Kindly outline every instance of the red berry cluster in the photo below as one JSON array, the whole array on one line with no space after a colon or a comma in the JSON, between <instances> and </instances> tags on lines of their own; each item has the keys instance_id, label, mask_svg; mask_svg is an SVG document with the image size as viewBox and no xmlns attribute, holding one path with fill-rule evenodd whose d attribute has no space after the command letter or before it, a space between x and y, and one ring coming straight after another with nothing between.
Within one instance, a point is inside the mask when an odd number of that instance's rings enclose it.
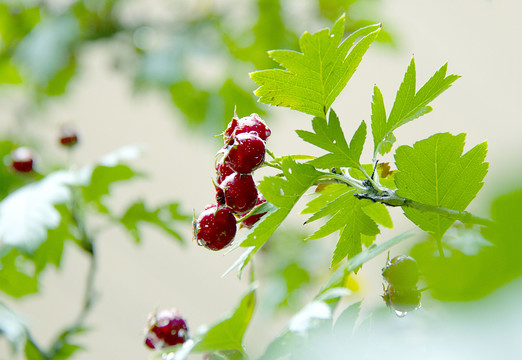
<instances>
[{"instance_id":1,"label":"red berry cluster","mask_svg":"<svg viewBox=\"0 0 522 360\"><path fill-rule=\"evenodd\" d=\"M169 310L164 310L158 313L151 314L148 320L145 337L145 345L152 349L159 349L184 343L188 338L188 328L185 320L180 315L176 309L171 309Z\"/></svg>"},{"instance_id":2,"label":"red berry cluster","mask_svg":"<svg viewBox=\"0 0 522 360\"><path fill-rule=\"evenodd\" d=\"M207 205L204 210L194 222L194 237L198 242L198 244L215 251L220 250L231 243L236 233L236 217L242 217L256 206L266 201L258 191L252 175L253 171L260 167L264 162L266 150L266 141L271 132L264 121L256 114L241 118L234 117L223 134L224 140L224 147L217 153L223 157L216 163L217 178L215 183L217 204ZM246 227L251 227L265 214L256 214L245 219L241 224Z\"/></svg>"}]
</instances>

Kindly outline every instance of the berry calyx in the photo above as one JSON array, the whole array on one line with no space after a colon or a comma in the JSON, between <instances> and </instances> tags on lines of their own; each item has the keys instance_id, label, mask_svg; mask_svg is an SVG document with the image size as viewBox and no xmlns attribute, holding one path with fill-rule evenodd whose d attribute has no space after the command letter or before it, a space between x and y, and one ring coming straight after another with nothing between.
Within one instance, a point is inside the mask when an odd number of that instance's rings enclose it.
<instances>
[{"instance_id":1,"label":"berry calyx","mask_svg":"<svg viewBox=\"0 0 522 360\"><path fill-rule=\"evenodd\" d=\"M169 310L164 310L158 313L153 314L149 317L145 339L145 345L152 349L159 349L184 343L188 338L188 328L185 320L180 315L176 309L171 309Z\"/></svg>"},{"instance_id":2,"label":"berry calyx","mask_svg":"<svg viewBox=\"0 0 522 360\"><path fill-rule=\"evenodd\" d=\"M419 279L419 272L417 264L413 258L404 255L400 255L387 262L386 266L382 269L382 276L388 283L396 288L408 288L415 287Z\"/></svg>"},{"instance_id":3,"label":"berry calyx","mask_svg":"<svg viewBox=\"0 0 522 360\"><path fill-rule=\"evenodd\" d=\"M63 126L60 131L60 136L59 140L61 145L65 147L71 147L75 146L78 142L78 136L74 128L73 128L69 126Z\"/></svg>"},{"instance_id":4,"label":"berry calyx","mask_svg":"<svg viewBox=\"0 0 522 360\"><path fill-rule=\"evenodd\" d=\"M232 242L236 233L236 219L229 208L212 204L214 205L207 205L205 209L193 223L194 231L194 237L199 245L211 250L216 251L221 250Z\"/></svg>"},{"instance_id":5,"label":"berry calyx","mask_svg":"<svg viewBox=\"0 0 522 360\"><path fill-rule=\"evenodd\" d=\"M263 120L259 116L258 114L254 113L249 116L238 119L237 115L232 119L224 133L223 132L225 145L229 140L234 134L237 135L243 133L254 133L258 136L265 141L271 135L271 131Z\"/></svg>"},{"instance_id":6,"label":"berry calyx","mask_svg":"<svg viewBox=\"0 0 522 360\"><path fill-rule=\"evenodd\" d=\"M245 174L233 173L225 178L225 180L218 186L216 197L218 202L221 201L235 214L243 214L251 210L256 204L258 197L258 192L255 183L251 174Z\"/></svg>"},{"instance_id":7,"label":"berry calyx","mask_svg":"<svg viewBox=\"0 0 522 360\"><path fill-rule=\"evenodd\" d=\"M11 164L14 169L19 172L24 173L30 173L33 169L33 153L29 148L25 147L21 147L12 151L11 156Z\"/></svg>"},{"instance_id":8,"label":"berry calyx","mask_svg":"<svg viewBox=\"0 0 522 360\"><path fill-rule=\"evenodd\" d=\"M241 223L244 227L249 228L253 227L260 219L262 217L267 213L265 212L266 213L262 213L249 216L249 217L242 221L242 223ZM266 201L262 195L263 194L259 194L256 202L255 206L261 205L261 204L266 202ZM243 216L245 215L247 214L243 214Z\"/></svg>"},{"instance_id":9,"label":"berry calyx","mask_svg":"<svg viewBox=\"0 0 522 360\"><path fill-rule=\"evenodd\" d=\"M386 289L384 294L382 297L388 307L394 310L399 314L404 315L408 312L418 309L421 306L420 301L421 297L421 293L416 287L410 288L396 288L390 284Z\"/></svg>"},{"instance_id":10,"label":"berry calyx","mask_svg":"<svg viewBox=\"0 0 522 360\"><path fill-rule=\"evenodd\" d=\"M246 174L250 173L261 165L264 161L266 149L265 142L257 135L250 133L242 133L234 136L232 143L228 148L224 156L224 162L229 167L235 171L242 174Z\"/></svg>"}]
</instances>

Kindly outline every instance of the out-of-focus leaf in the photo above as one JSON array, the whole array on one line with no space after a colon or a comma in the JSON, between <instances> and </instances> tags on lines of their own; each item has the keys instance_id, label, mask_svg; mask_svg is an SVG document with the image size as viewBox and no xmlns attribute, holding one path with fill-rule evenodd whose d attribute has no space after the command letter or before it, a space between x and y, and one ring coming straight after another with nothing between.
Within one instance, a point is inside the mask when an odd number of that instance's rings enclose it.
<instances>
[{"instance_id":1,"label":"out-of-focus leaf","mask_svg":"<svg viewBox=\"0 0 522 360\"><path fill-rule=\"evenodd\" d=\"M210 93L204 90L198 89L189 81L183 81L171 85L170 90L173 101L178 109L193 123L198 124L205 122L210 101Z\"/></svg>"},{"instance_id":2,"label":"out-of-focus leaf","mask_svg":"<svg viewBox=\"0 0 522 360\"><path fill-rule=\"evenodd\" d=\"M95 204L100 212L104 213L108 213L109 211L103 203L103 196L110 194L110 188L113 183L131 179L137 175L129 166L120 164L113 166L106 166L100 165L94 168L89 184L81 186L84 200L87 203L91 202Z\"/></svg>"},{"instance_id":3,"label":"out-of-focus leaf","mask_svg":"<svg viewBox=\"0 0 522 360\"><path fill-rule=\"evenodd\" d=\"M24 351L26 359L31 360L47 360L47 359L46 355L41 353L41 352L30 339L28 339L25 344Z\"/></svg>"},{"instance_id":4,"label":"out-of-focus leaf","mask_svg":"<svg viewBox=\"0 0 522 360\"><path fill-rule=\"evenodd\" d=\"M296 48L298 43L296 34L286 28L282 15L281 3L280 0L257 0L257 4L258 16L256 24L252 27L252 32L255 39L247 45L242 43L242 39L250 39L250 34L245 34L237 39L234 34L225 36L225 43L227 44L232 55L243 61L249 61L253 63L257 69L265 69L273 66L273 63L266 54L267 50L274 49Z\"/></svg>"},{"instance_id":5,"label":"out-of-focus leaf","mask_svg":"<svg viewBox=\"0 0 522 360\"><path fill-rule=\"evenodd\" d=\"M77 69L77 63L75 57L71 55L66 65L57 72L53 78L49 80L45 87L44 91L46 95L51 96L56 96L64 94L66 90L68 84L75 74Z\"/></svg>"},{"instance_id":6,"label":"out-of-focus leaf","mask_svg":"<svg viewBox=\"0 0 522 360\"><path fill-rule=\"evenodd\" d=\"M3 244L12 246L29 253L37 249L46 238L48 229L55 229L60 223L61 217L54 205L67 203L71 198L71 192L69 187L75 183L76 179L73 173L60 170L48 175L40 181L27 185L13 192L0 202L0 238Z\"/></svg>"},{"instance_id":7,"label":"out-of-focus leaf","mask_svg":"<svg viewBox=\"0 0 522 360\"><path fill-rule=\"evenodd\" d=\"M149 211L143 201L138 201L129 207L120 220L121 222L138 243L141 238L140 226L138 224L141 222L147 222L155 225L180 241L182 241L181 237L173 228L174 224L190 219L190 216L182 214L178 211L178 203L172 203L164 205Z\"/></svg>"},{"instance_id":8,"label":"out-of-focus leaf","mask_svg":"<svg viewBox=\"0 0 522 360\"><path fill-rule=\"evenodd\" d=\"M261 115L265 114L265 112L257 103L251 91L247 91L239 86L231 79L227 79L219 91L219 95L224 99L224 105L223 128L227 125L231 118L230 114L234 114L234 111L241 116L245 116L254 113Z\"/></svg>"},{"instance_id":9,"label":"out-of-focus leaf","mask_svg":"<svg viewBox=\"0 0 522 360\"><path fill-rule=\"evenodd\" d=\"M13 171L9 168L10 160L9 156L12 151L18 146L9 140L0 141L0 200L4 199L5 197L15 189L20 187L26 183L26 178L19 176Z\"/></svg>"},{"instance_id":10,"label":"out-of-focus leaf","mask_svg":"<svg viewBox=\"0 0 522 360\"><path fill-rule=\"evenodd\" d=\"M328 320L332 318L332 311L326 303L322 301L313 301L308 304L299 312L292 317L289 322L288 327L290 331L298 333L304 334L308 331L310 327L314 326L315 321L319 320Z\"/></svg>"},{"instance_id":11,"label":"out-of-focus leaf","mask_svg":"<svg viewBox=\"0 0 522 360\"><path fill-rule=\"evenodd\" d=\"M31 267L29 263L25 261L23 256L15 249L9 249L6 247L2 247L3 251L0 252L0 290L9 295L18 298L38 291L37 284L37 279L34 273L34 269L27 269ZM32 272L32 274L28 274L28 272Z\"/></svg>"},{"instance_id":12,"label":"out-of-focus leaf","mask_svg":"<svg viewBox=\"0 0 522 360\"><path fill-rule=\"evenodd\" d=\"M410 254L416 259L424 279L430 290L431 295L439 300L452 301L469 301L483 297L517 277L522 276L522 264L520 260L522 256L522 189L497 197L491 207L491 215L494 222L491 226L483 228L481 234L475 229L465 229L452 233L452 240L459 237L475 237L475 249L469 253L463 248L450 247L455 241L447 242L444 237L444 258L439 255L434 241L425 241L413 247Z\"/></svg>"},{"instance_id":13,"label":"out-of-focus leaf","mask_svg":"<svg viewBox=\"0 0 522 360\"><path fill-rule=\"evenodd\" d=\"M348 260L348 262L342 265L337 269L323 288L321 292L327 291L333 287L338 286L349 272L354 271L368 261L385 251L403 241L413 236L412 231L407 231L388 240L378 245L374 244L367 249L362 251L354 257Z\"/></svg>"},{"instance_id":14,"label":"out-of-focus leaf","mask_svg":"<svg viewBox=\"0 0 522 360\"><path fill-rule=\"evenodd\" d=\"M222 350L237 350L244 354L244 350L242 342L244 334L250 322L255 306L255 289L252 287L243 298L238 306L234 311L232 315L219 322L212 326L205 332L197 343L194 348L194 352L214 352Z\"/></svg>"},{"instance_id":15,"label":"out-of-focus leaf","mask_svg":"<svg viewBox=\"0 0 522 360\"><path fill-rule=\"evenodd\" d=\"M79 35L78 23L74 17L69 15L64 15L60 17L48 18L37 24L25 38L20 43L16 50L15 59L23 68L30 78L40 85L45 86L55 77L58 72L67 66L70 56L70 48Z\"/></svg>"},{"instance_id":16,"label":"out-of-focus leaf","mask_svg":"<svg viewBox=\"0 0 522 360\"><path fill-rule=\"evenodd\" d=\"M60 266L65 243L68 240L78 240L73 233L72 229L74 225L70 222L72 220L65 205L55 206L61 215L61 222L57 228L48 230L46 240L30 255L30 259L34 262L36 271L38 273L44 270L48 264L52 264L58 269Z\"/></svg>"},{"instance_id":17,"label":"out-of-focus leaf","mask_svg":"<svg viewBox=\"0 0 522 360\"><path fill-rule=\"evenodd\" d=\"M0 6L0 36L5 47L11 48L16 46L20 40L24 38L34 27L40 20L40 11L38 6L19 6L2 3Z\"/></svg>"},{"instance_id":18,"label":"out-of-focus leaf","mask_svg":"<svg viewBox=\"0 0 522 360\"><path fill-rule=\"evenodd\" d=\"M18 84L22 83L22 79L16 67L11 61L8 57L0 57L0 84Z\"/></svg>"},{"instance_id":19,"label":"out-of-focus leaf","mask_svg":"<svg viewBox=\"0 0 522 360\"><path fill-rule=\"evenodd\" d=\"M25 326L20 317L10 309L0 302L0 335L5 337L12 346L14 350L18 349L25 337Z\"/></svg>"}]
</instances>

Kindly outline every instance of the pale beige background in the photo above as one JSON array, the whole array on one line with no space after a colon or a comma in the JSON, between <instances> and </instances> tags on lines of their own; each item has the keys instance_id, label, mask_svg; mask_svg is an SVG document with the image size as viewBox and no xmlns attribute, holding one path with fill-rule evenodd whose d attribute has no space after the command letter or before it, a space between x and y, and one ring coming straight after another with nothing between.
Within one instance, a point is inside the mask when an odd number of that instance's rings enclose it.
<instances>
[{"instance_id":1,"label":"pale beige background","mask_svg":"<svg viewBox=\"0 0 522 360\"><path fill-rule=\"evenodd\" d=\"M470 146L488 140L490 171L481 197L471 206L479 211L497 191L497 187L520 174L522 103L522 26L520 22L522 2L518 0L386 0L382 9L384 28L390 23L399 38L400 50L396 53L376 45L370 50L349 86L334 104L347 134L353 133L359 121L369 119L372 88L376 82L384 93L388 108L412 55L415 54L419 83L423 81L445 62L449 60L449 71L463 76L451 89L437 100L432 113L400 130L396 134L399 142L410 144L435 132L468 133L467 142ZM184 210L198 212L214 198L210 180L213 175L213 157L219 145L186 129L177 111L173 109L166 94L151 93L135 97L126 77L110 70L110 48L101 46L87 51L83 60L85 68L66 96L51 105L41 126L48 128L72 118L82 129L82 147L78 150L77 159L80 164L88 163L100 156L128 143L145 143L148 150L135 165L149 173L150 177L129 186L120 186L114 194L113 206L121 210L130 199L142 196L152 204L174 199L182 201ZM215 320L227 312L238 300L247 285L232 275L222 278L221 274L240 255L209 252L189 241L183 248L154 229L147 228L143 242L137 246L119 229L109 230L97 239L99 263L96 286L100 297L88 321L93 330L79 339L90 351L78 353L75 359L147 359L150 354L142 344L142 330L147 314L156 307L178 307L188 319L191 330ZM37 339L43 343L51 340L56 331L77 314L87 262L75 248L68 247L61 271L48 271L43 278L40 297L24 299L14 306L24 314ZM301 143L293 131L297 128L309 128L309 117L284 109L275 109L268 120L272 130L269 147L278 154L316 151ZM256 319L247 336L247 345L256 355L278 325L268 329L262 319ZM369 268L359 273L365 294L376 293L381 285L373 280L378 271ZM4 342L0 341L0 360L12 359ZM190 238L190 226L182 230L186 237Z\"/></svg>"}]
</instances>

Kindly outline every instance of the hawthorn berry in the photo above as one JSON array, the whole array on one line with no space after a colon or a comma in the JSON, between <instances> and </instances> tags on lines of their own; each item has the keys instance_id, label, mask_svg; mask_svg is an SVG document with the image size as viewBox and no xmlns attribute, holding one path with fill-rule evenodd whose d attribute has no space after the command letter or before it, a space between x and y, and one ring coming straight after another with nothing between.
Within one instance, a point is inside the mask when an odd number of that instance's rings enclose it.
<instances>
[{"instance_id":1,"label":"hawthorn berry","mask_svg":"<svg viewBox=\"0 0 522 360\"><path fill-rule=\"evenodd\" d=\"M236 233L236 220L230 209L219 205L212 204L205 207L205 209L193 223L194 231L194 237L199 245L203 246L211 250L216 251L221 250L232 242Z\"/></svg>"},{"instance_id":2,"label":"hawthorn berry","mask_svg":"<svg viewBox=\"0 0 522 360\"><path fill-rule=\"evenodd\" d=\"M243 214L251 210L255 206L258 199L258 192L255 183L251 174L245 174L233 173L225 178L225 180L218 186L216 196L217 201L225 205L235 214Z\"/></svg>"},{"instance_id":3,"label":"hawthorn berry","mask_svg":"<svg viewBox=\"0 0 522 360\"><path fill-rule=\"evenodd\" d=\"M415 287L419 279L419 272L417 264L413 258L404 255L400 255L387 262L386 266L382 269L382 275L387 282L397 288L408 288Z\"/></svg>"},{"instance_id":4,"label":"hawthorn berry","mask_svg":"<svg viewBox=\"0 0 522 360\"><path fill-rule=\"evenodd\" d=\"M30 173L33 169L33 164L34 160L32 151L26 147L21 147L12 151L11 156L11 164L14 169L19 172L24 173Z\"/></svg>"},{"instance_id":5,"label":"hawthorn berry","mask_svg":"<svg viewBox=\"0 0 522 360\"><path fill-rule=\"evenodd\" d=\"M266 213L267 212L264 213L256 214L249 217L244 220L243 220L241 224L246 227L249 228L253 227L255 223L257 223L261 217L263 217ZM259 192L258 197L255 206L257 206L261 204L266 202L266 201L263 196ZM246 215L246 213L242 215Z\"/></svg>"},{"instance_id":6,"label":"hawthorn berry","mask_svg":"<svg viewBox=\"0 0 522 360\"><path fill-rule=\"evenodd\" d=\"M264 161L266 149L265 142L257 135L250 133L242 133L234 136L231 143L225 152L224 159L224 163L236 172L243 174L247 174L250 173L261 165Z\"/></svg>"},{"instance_id":7,"label":"hawthorn berry","mask_svg":"<svg viewBox=\"0 0 522 360\"><path fill-rule=\"evenodd\" d=\"M265 141L271 135L271 131L263 120L259 116L258 114L254 113L249 116L238 119L236 115L231 121L223 134L225 144L229 142L230 138L235 134L236 135L243 133L254 133L258 136Z\"/></svg>"},{"instance_id":8,"label":"hawthorn berry","mask_svg":"<svg viewBox=\"0 0 522 360\"><path fill-rule=\"evenodd\" d=\"M221 184L225 178L235 172L233 169L229 167L228 163L223 161L221 161L216 164L217 182L217 184Z\"/></svg>"},{"instance_id":9,"label":"hawthorn berry","mask_svg":"<svg viewBox=\"0 0 522 360\"><path fill-rule=\"evenodd\" d=\"M168 310L164 310L158 313L153 314L149 317L145 337L145 345L152 349L160 349L166 347L184 343L188 338L188 328L185 320L180 315L176 309L172 309Z\"/></svg>"},{"instance_id":10,"label":"hawthorn berry","mask_svg":"<svg viewBox=\"0 0 522 360\"><path fill-rule=\"evenodd\" d=\"M71 147L75 146L78 142L78 136L74 128L73 128L69 126L63 126L60 131L60 136L59 140L61 145L65 147Z\"/></svg>"},{"instance_id":11,"label":"hawthorn berry","mask_svg":"<svg viewBox=\"0 0 522 360\"><path fill-rule=\"evenodd\" d=\"M382 297L388 307L396 311L397 313L402 315L406 313L417 309L421 307L420 301L421 297L421 293L416 287L408 288L397 288L391 285L390 285L385 289L385 293Z\"/></svg>"}]
</instances>

